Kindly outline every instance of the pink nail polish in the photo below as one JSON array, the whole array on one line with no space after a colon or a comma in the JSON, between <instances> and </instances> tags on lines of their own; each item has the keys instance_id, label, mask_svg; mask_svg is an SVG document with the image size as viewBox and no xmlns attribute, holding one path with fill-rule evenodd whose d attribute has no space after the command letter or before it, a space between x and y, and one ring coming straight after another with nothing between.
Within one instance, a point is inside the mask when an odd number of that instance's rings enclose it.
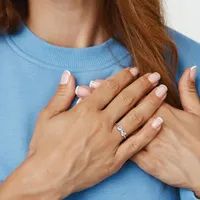
<instances>
[{"instance_id":1,"label":"pink nail polish","mask_svg":"<svg viewBox=\"0 0 200 200\"><path fill-rule=\"evenodd\" d=\"M61 79L60 84L68 84L71 74L69 71L65 70L62 75Z\"/></svg>"},{"instance_id":2,"label":"pink nail polish","mask_svg":"<svg viewBox=\"0 0 200 200\"><path fill-rule=\"evenodd\" d=\"M152 84L156 84L161 78L160 74L156 72L154 73L150 75L149 75L148 79Z\"/></svg>"},{"instance_id":3,"label":"pink nail polish","mask_svg":"<svg viewBox=\"0 0 200 200\"><path fill-rule=\"evenodd\" d=\"M88 90L89 89L85 89L87 88L81 86L77 86L77 89L76 87L75 93L77 96L84 97L88 96L90 94Z\"/></svg>"},{"instance_id":4,"label":"pink nail polish","mask_svg":"<svg viewBox=\"0 0 200 200\"><path fill-rule=\"evenodd\" d=\"M196 80L197 70L197 66L194 66L190 68L190 77L191 81L195 81Z\"/></svg>"},{"instance_id":5,"label":"pink nail polish","mask_svg":"<svg viewBox=\"0 0 200 200\"><path fill-rule=\"evenodd\" d=\"M130 71L133 76L137 76L139 73L139 72L138 68L134 67L130 69Z\"/></svg>"},{"instance_id":6,"label":"pink nail polish","mask_svg":"<svg viewBox=\"0 0 200 200\"><path fill-rule=\"evenodd\" d=\"M100 82L96 81L91 81L90 83L90 87L93 88L97 88L102 84Z\"/></svg>"},{"instance_id":7,"label":"pink nail polish","mask_svg":"<svg viewBox=\"0 0 200 200\"><path fill-rule=\"evenodd\" d=\"M161 85L156 89L155 93L157 97L161 98L165 96L168 90L168 89L165 85Z\"/></svg>"},{"instance_id":8,"label":"pink nail polish","mask_svg":"<svg viewBox=\"0 0 200 200\"><path fill-rule=\"evenodd\" d=\"M152 124L152 127L155 129L159 128L163 123L163 119L160 117L159 117L155 120L154 121Z\"/></svg>"}]
</instances>

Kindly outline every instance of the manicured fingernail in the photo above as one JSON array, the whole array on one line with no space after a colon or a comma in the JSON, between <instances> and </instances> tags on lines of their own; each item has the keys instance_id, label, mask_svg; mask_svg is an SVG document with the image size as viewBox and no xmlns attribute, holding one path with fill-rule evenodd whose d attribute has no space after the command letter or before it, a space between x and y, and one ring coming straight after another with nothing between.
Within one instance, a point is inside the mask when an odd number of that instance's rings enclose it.
<instances>
[{"instance_id":1,"label":"manicured fingernail","mask_svg":"<svg viewBox=\"0 0 200 200\"><path fill-rule=\"evenodd\" d=\"M138 68L134 67L130 69L130 71L133 76L137 76L139 73L139 72Z\"/></svg>"},{"instance_id":2,"label":"manicured fingernail","mask_svg":"<svg viewBox=\"0 0 200 200\"><path fill-rule=\"evenodd\" d=\"M161 85L156 89L155 93L157 97L161 98L165 96L168 90L168 89L165 85Z\"/></svg>"},{"instance_id":3,"label":"manicured fingernail","mask_svg":"<svg viewBox=\"0 0 200 200\"><path fill-rule=\"evenodd\" d=\"M101 84L101 82L95 81L91 81L89 86L92 88L98 88Z\"/></svg>"},{"instance_id":4,"label":"manicured fingernail","mask_svg":"<svg viewBox=\"0 0 200 200\"><path fill-rule=\"evenodd\" d=\"M154 73L150 75L149 75L148 79L152 84L156 84L161 78L160 74L156 72Z\"/></svg>"},{"instance_id":5,"label":"manicured fingernail","mask_svg":"<svg viewBox=\"0 0 200 200\"><path fill-rule=\"evenodd\" d=\"M190 68L190 77L191 81L195 81L197 73L197 66L194 66Z\"/></svg>"},{"instance_id":6,"label":"manicured fingernail","mask_svg":"<svg viewBox=\"0 0 200 200\"><path fill-rule=\"evenodd\" d=\"M163 119L160 117L157 118L157 119L153 121L152 126L155 130L156 129L160 127L163 123Z\"/></svg>"},{"instance_id":7,"label":"manicured fingernail","mask_svg":"<svg viewBox=\"0 0 200 200\"><path fill-rule=\"evenodd\" d=\"M81 102L82 100L83 99L79 98L76 103L77 104Z\"/></svg>"},{"instance_id":8,"label":"manicured fingernail","mask_svg":"<svg viewBox=\"0 0 200 200\"><path fill-rule=\"evenodd\" d=\"M77 86L75 92L75 94L79 96L84 97L88 96L90 93L89 92L85 87Z\"/></svg>"},{"instance_id":9,"label":"manicured fingernail","mask_svg":"<svg viewBox=\"0 0 200 200\"><path fill-rule=\"evenodd\" d=\"M65 70L62 75L61 79L60 84L68 84L70 76L71 76L71 73L69 71Z\"/></svg>"}]
</instances>

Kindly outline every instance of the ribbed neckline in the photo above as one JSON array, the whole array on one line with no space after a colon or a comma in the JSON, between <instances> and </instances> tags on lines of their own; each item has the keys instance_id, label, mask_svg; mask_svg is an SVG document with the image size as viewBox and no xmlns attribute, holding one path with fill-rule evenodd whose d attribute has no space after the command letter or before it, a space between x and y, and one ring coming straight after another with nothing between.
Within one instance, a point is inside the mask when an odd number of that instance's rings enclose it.
<instances>
[{"instance_id":1,"label":"ribbed neckline","mask_svg":"<svg viewBox=\"0 0 200 200\"><path fill-rule=\"evenodd\" d=\"M8 41L10 45L12 45L14 49L27 56L40 62L62 68L65 68L73 70L74 69L78 70L80 68L91 69L95 70L96 67L98 69L108 67L118 62L122 59L129 55L129 54L126 48L114 39L112 38L103 43L99 45L94 46L85 48L69 48L61 47L54 45L50 44L36 36L26 25L23 25L21 29L18 33L11 35L6 36Z\"/></svg>"}]
</instances>

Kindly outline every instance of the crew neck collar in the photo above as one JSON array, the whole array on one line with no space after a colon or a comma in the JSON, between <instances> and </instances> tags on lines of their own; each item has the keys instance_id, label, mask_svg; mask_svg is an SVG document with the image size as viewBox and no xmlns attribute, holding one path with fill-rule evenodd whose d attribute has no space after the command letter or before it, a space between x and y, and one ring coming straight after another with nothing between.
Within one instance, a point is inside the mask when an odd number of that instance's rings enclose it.
<instances>
[{"instance_id":1,"label":"crew neck collar","mask_svg":"<svg viewBox=\"0 0 200 200\"><path fill-rule=\"evenodd\" d=\"M10 44L15 46L20 52L40 62L57 67L66 68L73 70L74 69L85 68L96 69L105 68L106 66L110 66L118 62L122 59L129 55L129 54L125 47L119 43L119 42L112 38L101 44L95 46L84 48L67 48L53 45L41 39L37 36L25 25L23 25L19 32L15 34L7 36Z\"/></svg>"}]
</instances>

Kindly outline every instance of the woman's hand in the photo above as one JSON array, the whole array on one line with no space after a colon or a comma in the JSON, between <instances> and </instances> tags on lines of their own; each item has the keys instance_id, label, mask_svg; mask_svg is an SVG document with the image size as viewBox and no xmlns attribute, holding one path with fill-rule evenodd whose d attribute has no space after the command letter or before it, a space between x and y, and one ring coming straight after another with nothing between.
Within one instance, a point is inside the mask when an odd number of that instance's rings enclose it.
<instances>
[{"instance_id":1,"label":"woman's hand","mask_svg":"<svg viewBox=\"0 0 200 200\"><path fill-rule=\"evenodd\" d=\"M75 94L75 82L73 77L69 73L65 72L62 77L60 85L57 92L48 105L43 109L39 115L33 137L31 142L28 156L24 163L8 177L8 179L0 186L0 195L4 200L9 199L43 199L61 199L74 192L93 186L107 177L118 171L125 162L133 155L139 151L151 141L159 131L163 121L159 118L149 120L160 106L165 98L167 90L165 86L161 86L151 91L158 84L160 77L157 73L152 74L148 74L135 80L137 74L135 70L129 68L106 80L104 84L83 101L71 109L69 109ZM116 123L121 124L126 131L128 138L125 142L116 127ZM131 134L148 121L148 123L136 134ZM136 104L147 94L146 99L139 105Z\"/></svg>"},{"instance_id":2,"label":"woman's hand","mask_svg":"<svg viewBox=\"0 0 200 200\"><path fill-rule=\"evenodd\" d=\"M161 116L165 122L162 129L156 138L139 153L132 157L132 160L138 164L142 169L153 176L170 185L182 188L193 190L198 197L200 197L200 101L195 86L194 75L195 77L195 68L191 68L186 70L179 83L179 88L182 104L184 108L184 111L176 109L166 104L161 107L154 116Z\"/></svg>"},{"instance_id":3,"label":"woman's hand","mask_svg":"<svg viewBox=\"0 0 200 200\"><path fill-rule=\"evenodd\" d=\"M138 164L142 169L153 176L170 185L193 190L198 197L200 197L200 101L195 86L196 67L187 69L181 79L179 85L179 90L184 111L171 107L170 105L164 104L159 108L154 117L161 116L164 121L163 127L158 135L153 141L137 154L132 157L132 160ZM96 80L89 85L92 87L83 86L88 91L77 95L82 99L90 93L93 92L94 88L98 88L103 82L103 80Z\"/></svg>"}]
</instances>

